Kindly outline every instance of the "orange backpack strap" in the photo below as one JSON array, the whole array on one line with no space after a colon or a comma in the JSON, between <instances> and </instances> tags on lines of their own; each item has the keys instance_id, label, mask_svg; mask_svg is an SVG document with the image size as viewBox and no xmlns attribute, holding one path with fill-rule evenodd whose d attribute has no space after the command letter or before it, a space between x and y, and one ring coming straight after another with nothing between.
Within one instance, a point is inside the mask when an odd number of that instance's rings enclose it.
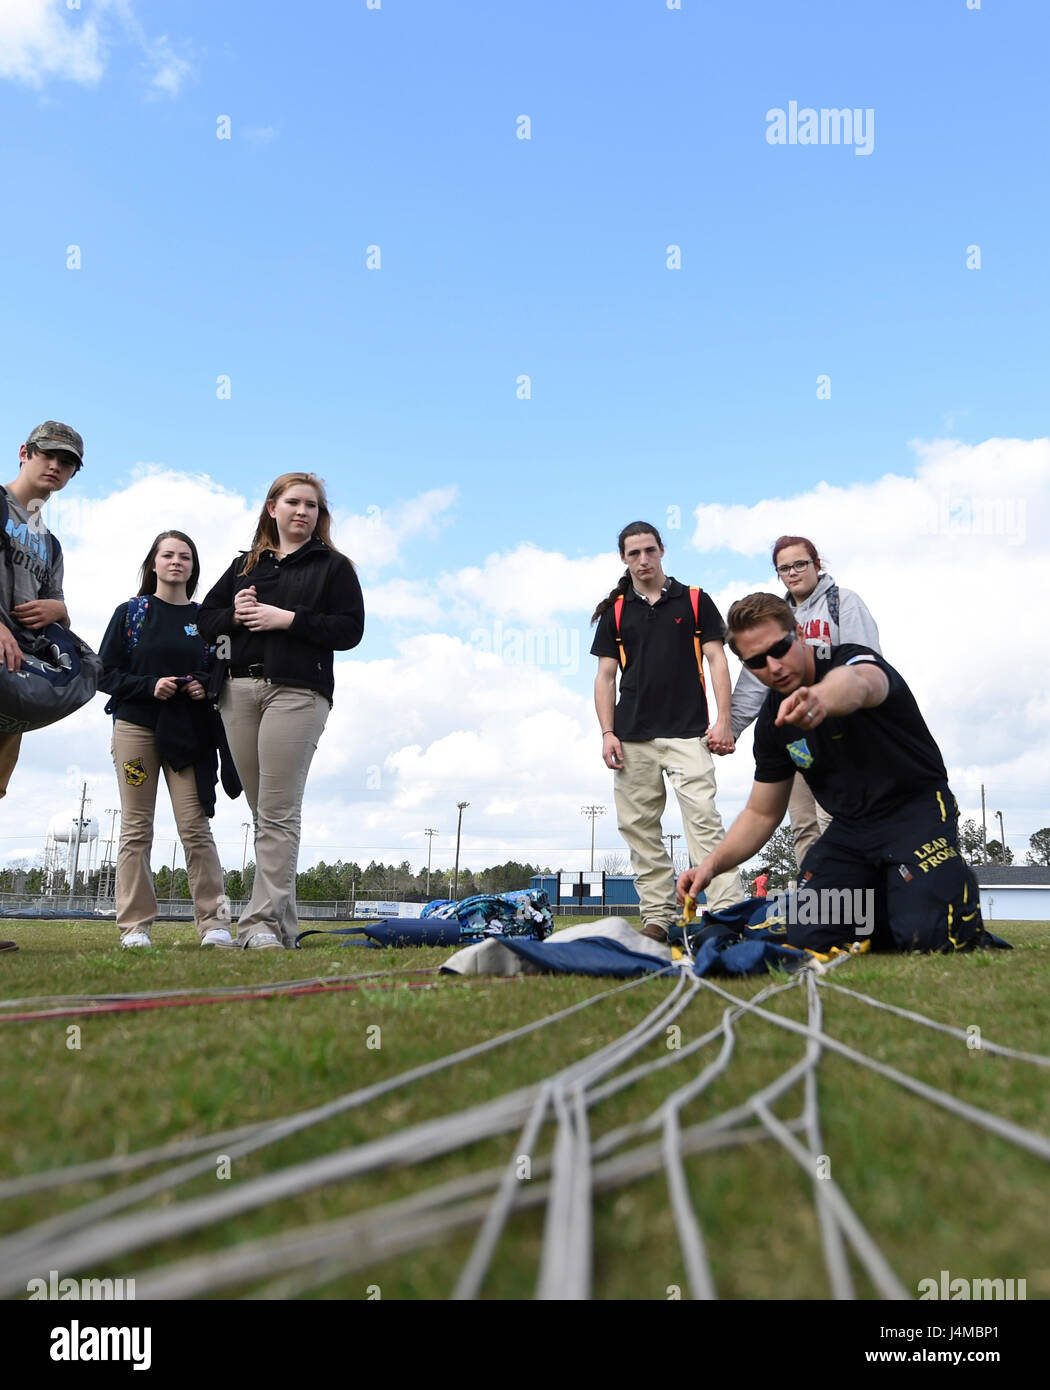
<instances>
[{"instance_id":1,"label":"orange backpack strap","mask_svg":"<svg viewBox=\"0 0 1050 1390\"><path fill-rule=\"evenodd\" d=\"M624 604L624 596L620 595L615 601L613 605L616 639L619 651L619 658L622 669L626 664L626 656L620 632L622 611Z\"/></svg>"},{"instance_id":2,"label":"orange backpack strap","mask_svg":"<svg viewBox=\"0 0 1050 1390\"><path fill-rule=\"evenodd\" d=\"M703 668L702 655L702 641L701 626L699 616L699 603L701 588L693 586L689 590L692 609L694 616L694 646L700 681L702 689L706 692L706 685Z\"/></svg>"}]
</instances>

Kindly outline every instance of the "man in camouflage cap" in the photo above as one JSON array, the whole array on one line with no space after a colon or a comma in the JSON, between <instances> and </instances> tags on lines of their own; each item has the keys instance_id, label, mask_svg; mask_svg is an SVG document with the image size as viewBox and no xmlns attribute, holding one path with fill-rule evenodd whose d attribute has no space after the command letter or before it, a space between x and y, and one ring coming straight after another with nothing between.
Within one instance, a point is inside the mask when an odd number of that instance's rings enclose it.
<instances>
[{"instance_id":1,"label":"man in camouflage cap","mask_svg":"<svg viewBox=\"0 0 1050 1390\"><path fill-rule=\"evenodd\" d=\"M0 535L0 660L5 668L15 672L22 664L22 651L10 627L11 622L35 631L57 621L68 626L69 620L63 594L64 563L60 544L42 521L41 509L53 493L62 489L83 465L83 439L72 427L56 421L46 421L31 432L19 451L20 473L3 489L7 512L5 534ZM0 735L0 797L4 797L19 755L21 734L4 733ZM0 941L0 950L16 950L14 942Z\"/></svg>"}]
</instances>

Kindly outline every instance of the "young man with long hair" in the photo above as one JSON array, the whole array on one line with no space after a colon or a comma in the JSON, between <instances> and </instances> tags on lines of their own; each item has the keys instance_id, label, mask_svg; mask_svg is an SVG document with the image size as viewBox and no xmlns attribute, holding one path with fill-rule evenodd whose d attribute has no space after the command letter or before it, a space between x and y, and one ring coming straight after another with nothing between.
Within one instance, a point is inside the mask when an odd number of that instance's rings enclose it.
<instances>
[{"instance_id":1,"label":"young man with long hair","mask_svg":"<svg viewBox=\"0 0 1050 1390\"><path fill-rule=\"evenodd\" d=\"M626 569L615 589L598 604L591 621L598 624L591 651L599 663L595 686L595 704L603 736L602 760L614 773L614 793L620 831L629 848L640 900L644 936L663 942L676 916L673 865L663 844L661 819L666 801L665 776L677 795L690 856L694 863L721 842L725 831L715 804L716 786L712 754L731 754L735 746L730 725L730 676L723 648L723 622L711 599L702 591L693 592L663 571L664 546L654 525L640 521L623 528L617 540ZM738 874L726 871L709 884L707 898L710 908L726 907L744 897ZM702 663L706 661L717 706L717 718L711 723Z\"/></svg>"}]
</instances>

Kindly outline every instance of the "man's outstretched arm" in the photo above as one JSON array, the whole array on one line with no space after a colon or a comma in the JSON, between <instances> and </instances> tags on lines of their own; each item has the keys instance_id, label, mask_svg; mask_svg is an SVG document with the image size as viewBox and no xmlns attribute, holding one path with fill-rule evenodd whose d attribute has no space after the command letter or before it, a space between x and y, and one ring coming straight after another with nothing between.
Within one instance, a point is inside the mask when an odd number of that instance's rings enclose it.
<instances>
[{"instance_id":1,"label":"man's outstretched arm","mask_svg":"<svg viewBox=\"0 0 1050 1390\"><path fill-rule=\"evenodd\" d=\"M733 869L759 851L773 835L786 813L793 779L776 783L754 782L747 805L734 822L722 843L699 866L688 869L677 880L677 895L680 903L688 896L695 898L720 873Z\"/></svg>"}]
</instances>

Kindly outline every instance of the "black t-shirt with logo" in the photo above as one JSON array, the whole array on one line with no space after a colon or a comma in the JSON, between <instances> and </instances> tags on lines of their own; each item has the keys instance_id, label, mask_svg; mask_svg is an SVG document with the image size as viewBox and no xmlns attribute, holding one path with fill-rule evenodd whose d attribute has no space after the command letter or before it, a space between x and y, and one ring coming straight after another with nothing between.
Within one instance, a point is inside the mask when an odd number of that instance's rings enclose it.
<instances>
[{"instance_id":1,"label":"black t-shirt with logo","mask_svg":"<svg viewBox=\"0 0 1050 1390\"><path fill-rule=\"evenodd\" d=\"M889 814L931 788L943 787L948 779L943 759L910 690L899 673L869 648L855 643L832 647L829 658L815 653L815 684L835 668L862 662L873 662L890 680L887 699L875 708L861 709L845 717L829 717L811 731L787 724L776 728L774 721L785 696L770 689L756 720L754 740L755 781L771 783L788 780L799 770L819 803L837 821L858 823Z\"/></svg>"},{"instance_id":2,"label":"black t-shirt with logo","mask_svg":"<svg viewBox=\"0 0 1050 1390\"><path fill-rule=\"evenodd\" d=\"M126 649L127 604L120 605L114 612L98 652L104 666L98 688L112 696L112 711L114 718L155 730L162 703L154 697L156 681L163 676L201 676L208 645L197 631L198 604L172 604L154 595L150 596L137 641L129 654ZM189 694L182 687L173 699L188 700Z\"/></svg>"},{"instance_id":3,"label":"black t-shirt with logo","mask_svg":"<svg viewBox=\"0 0 1050 1390\"><path fill-rule=\"evenodd\" d=\"M695 625L689 589L671 578L657 601L652 605L629 589L622 610L620 630L627 662L622 670L613 728L617 737L624 741L647 741L657 738L703 737L708 727L708 707L697 664L694 643ZM610 605L599 620L591 650L593 656L619 658L614 611ZM699 598L701 642L722 641L725 629L719 612L707 594L701 591Z\"/></svg>"}]
</instances>

